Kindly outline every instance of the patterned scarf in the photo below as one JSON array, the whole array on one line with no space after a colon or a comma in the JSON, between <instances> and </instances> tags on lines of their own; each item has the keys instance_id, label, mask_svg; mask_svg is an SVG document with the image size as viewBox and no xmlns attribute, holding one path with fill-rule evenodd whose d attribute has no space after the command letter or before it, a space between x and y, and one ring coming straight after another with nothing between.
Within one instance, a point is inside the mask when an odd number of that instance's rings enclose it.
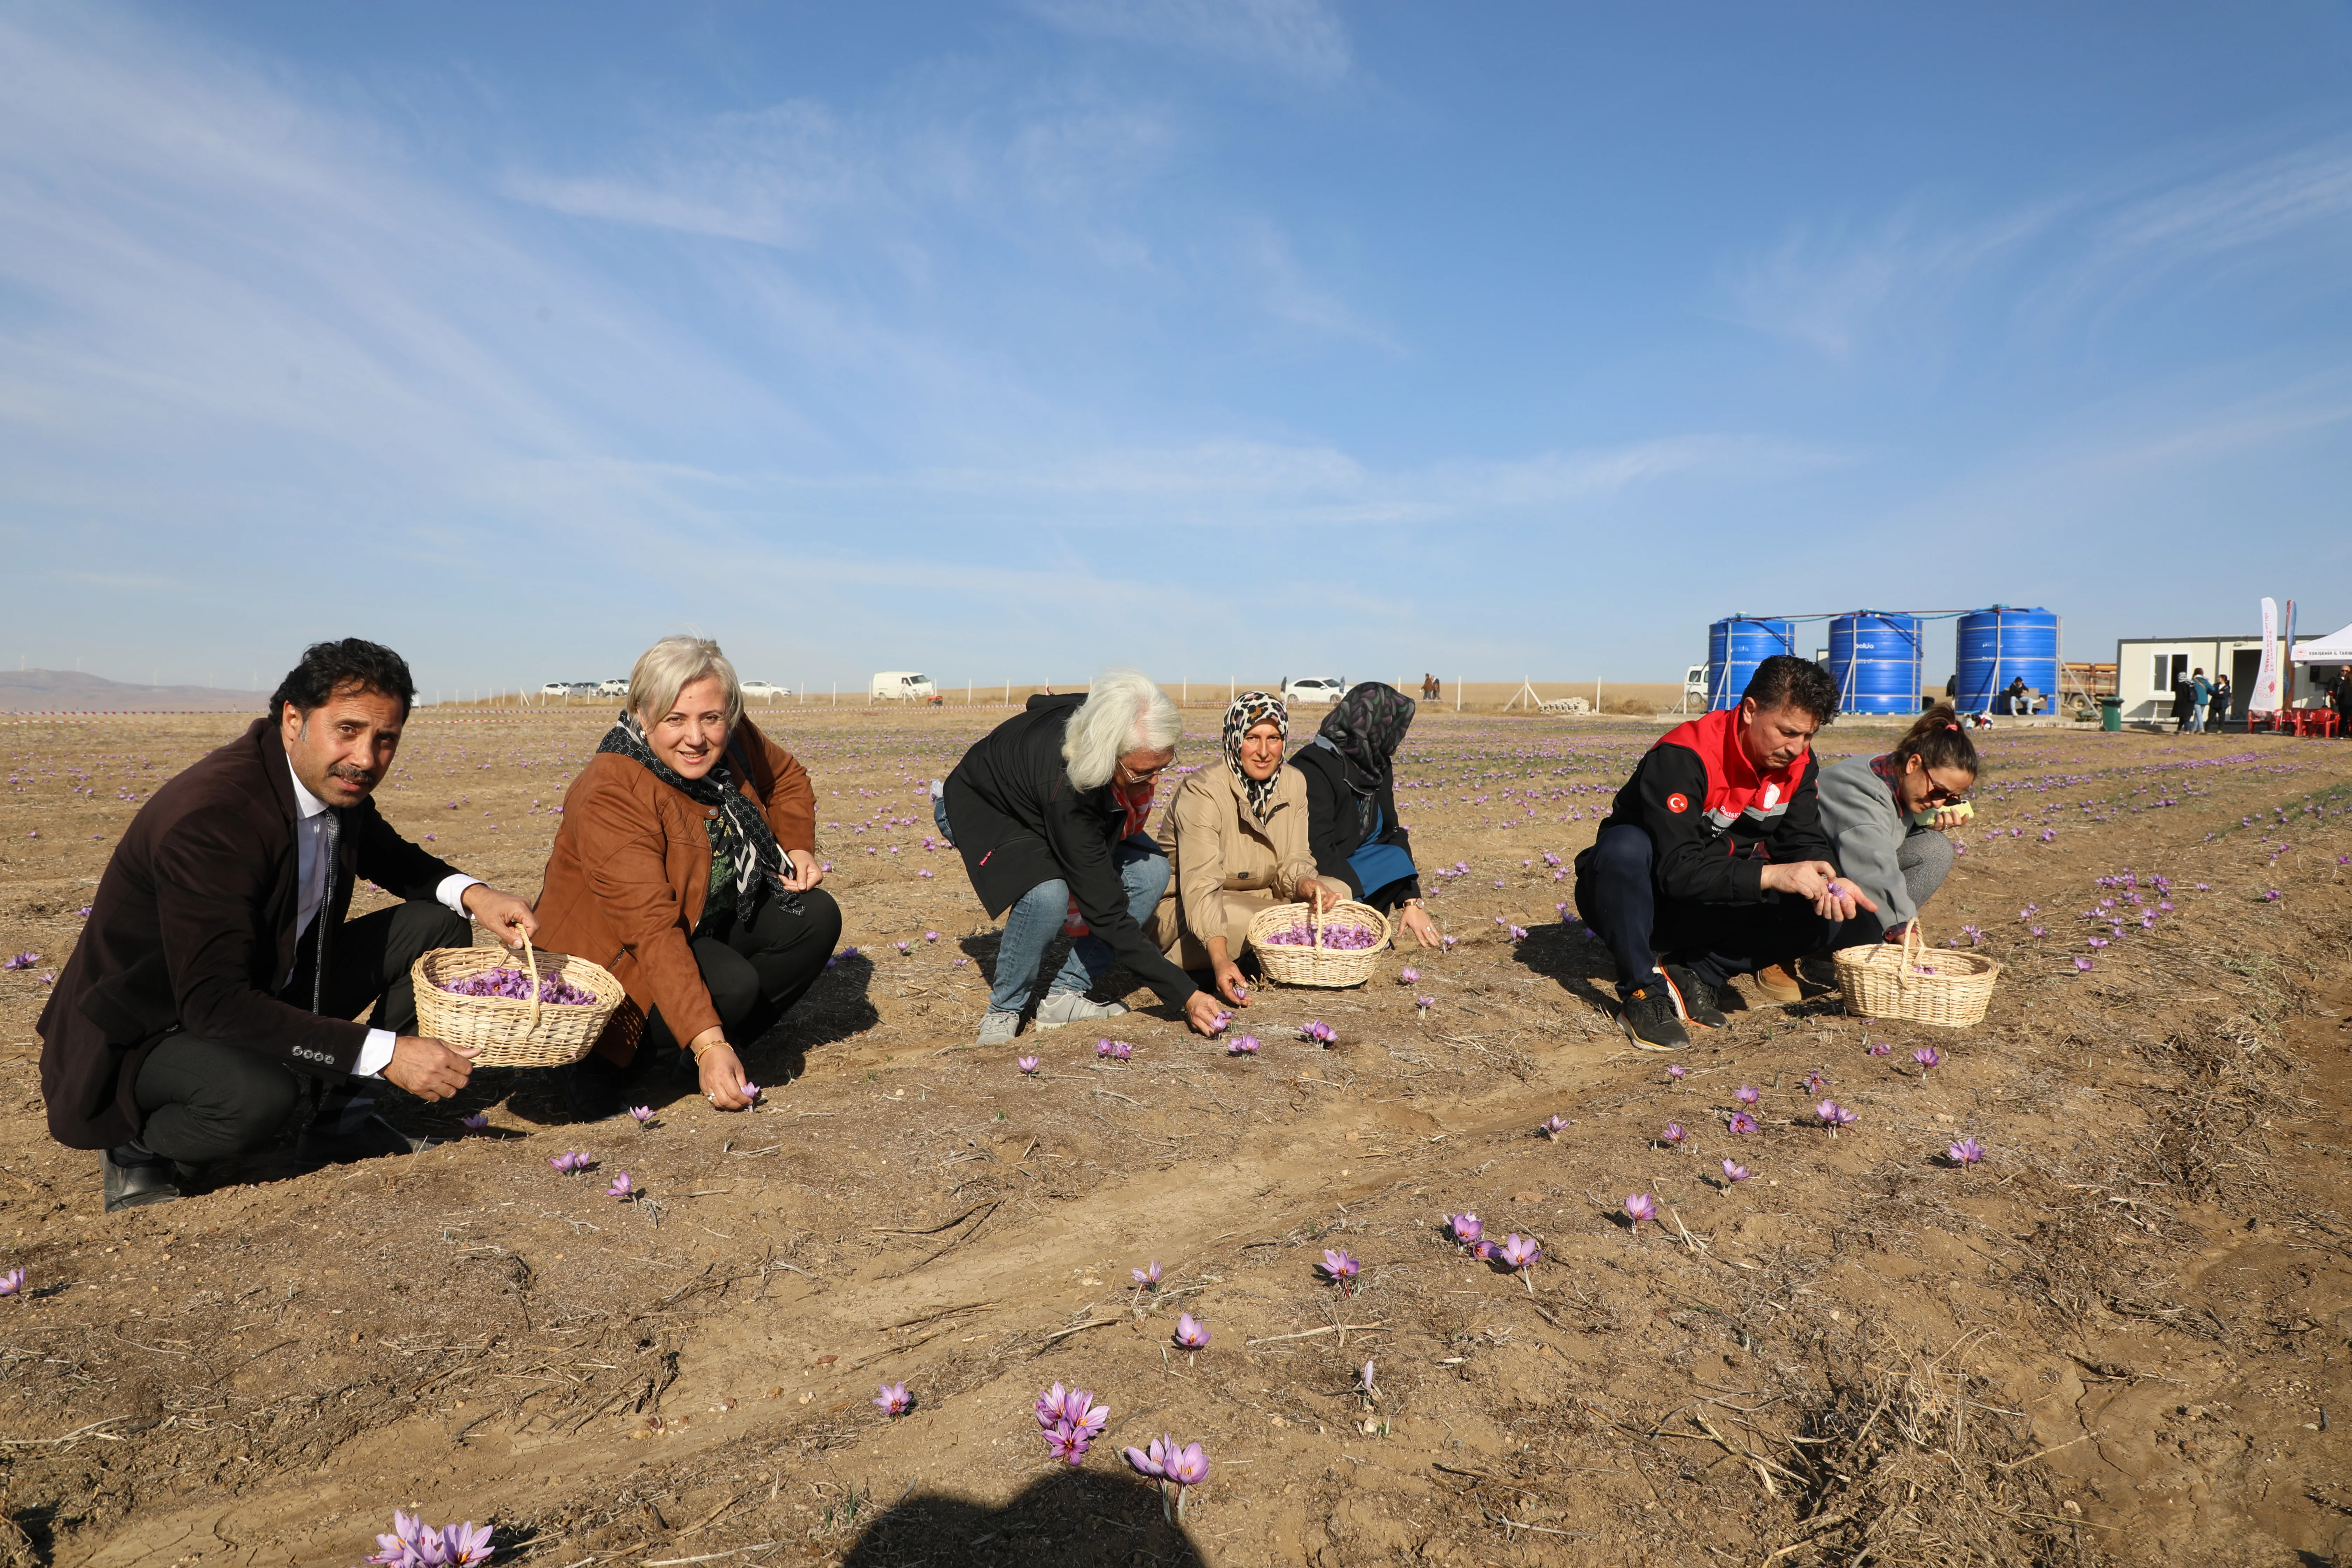
<instances>
[{"instance_id":1,"label":"patterned scarf","mask_svg":"<svg viewBox=\"0 0 2352 1568\"><path fill-rule=\"evenodd\" d=\"M1349 690L1323 721L1315 743L1337 753L1348 763L1348 784L1356 795L1360 831L1369 831L1375 806L1373 797L1390 776L1393 754L1401 743L1417 710L1413 700L1385 683L1365 682Z\"/></svg>"},{"instance_id":2,"label":"patterned scarf","mask_svg":"<svg viewBox=\"0 0 2352 1568\"><path fill-rule=\"evenodd\" d=\"M719 808L717 847L724 852L735 869L738 900L748 911L758 890L791 873L791 862L761 815L758 803L736 785L725 755L701 779L688 779L660 761L651 749L636 716L624 710L598 745L598 752L623 755L646 768L658 780L706 806ZM788 896L787 909L799 901Z\"/></svg>"},{"instance_id":3,"label":"patterned scarf","mask_svg":"<svg viewBox=\"0 0 2352 1568\"><path fill-rule=\"evenodd\" d=\"M1225 763L1242 789L1253 815L1262 826L1268 821L1280 773L1280 765L1265 780L1253 779L1242 765L1241 742L1252 727L1269 721L1276 724L1281 741L1286 742L1288 734L1286 707L1278 697L1258 689L1241 693L1230 706L1223 720L1222 743Z\"/></svg>"}]
</instances>

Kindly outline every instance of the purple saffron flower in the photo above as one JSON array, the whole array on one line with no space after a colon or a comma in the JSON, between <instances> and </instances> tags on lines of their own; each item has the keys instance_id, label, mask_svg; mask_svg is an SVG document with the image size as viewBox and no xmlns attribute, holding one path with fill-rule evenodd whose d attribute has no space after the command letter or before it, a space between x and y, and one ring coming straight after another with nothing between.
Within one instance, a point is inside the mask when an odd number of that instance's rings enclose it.
<instances>
[{"instance_id":1,"label":"purple saffron flower","mask_svg":"<svg viewBox=\"0 0 2352 1568\"><path fill-rule=\"evenodd\" d=\"M1822 1124L1829 1129L1834 1138L1840 1129L1854 1124L1859 1120L1856 1113L1831 1100L1823 1100L1815 1109Z\"/></svg>"},{"instance_id":2,"label":"purple saffron flower","mask_svg":"<svg viewBox=\"0 0 2352 1568\"><path fill-rule=\"evenodd\" d=\"M489 1120L487 1113L475 1113L462 1119L462 1126L469 1131L481 1131L488 1128Z\"/></svg>"},{"instance_id":3,"label":"purple saffron flower","mask_svg":"<svg viewBox=\"0 0 2352 1568\"><path fill-rule=\"evenodd\" d=\"M1626 1198L1624 1207L1631 1222L1630 1230L1638 1236L1640 1223L1655 1222L1657 1217L1657 1204L1654 1195L1647 1194L1633 1194Z\"/></svg>"},{"instance_id":4,"label":"purple saffron flower","mask_svg":"<svg viewBox=\"0 0 2352 1568\"><path fill-rule=\"evenodd\" d=\"M489 1562L492 1552L491 1541L492 1530L488 1525L478 1525L470 1521L445 1526L441 1533L441 1563L447 1568L467 1568Z\"/></svg>"},{"instance_id":5,"label":"purple saffron flower","mask_svg":"<svg viewBox=\"0 0 2352 1568\"><path fill-rule=\"evenodd\" d=\"M635 1121L642 1128L649 1126L656 1119L651 1108L645 1106L635 1106L628 1109L628 1112Z\"/></svg>"},{"instance_id":6,"label":"purple saffron flower","mask_svg":"<svg viewBox=\"0 0 2352 1568\"><path fill-rule=\"evenodd\" d=\"M32 952L21 952L5 959L0 959L0 971L14 971L32 968L38 963L39 955Z\"/></svg>"},{"instance_id":7,"label":"purple saffron flower","mask_svg":"<svg viewBox=\"0 0 2352 1568\"><path fill-rule=\"evenodd\" d=\"M1754 1117L1745 1110L1733 1112L1727 1124L1727 1131L1735 1135L1752 1135L1758 1131L1759 1125Z\"/></svg>"},{"instance_id":8,"label":"purple saffron flower","mask_svg":"<svg viewBox=\"0 0 2352 1568\"><path fill-rule=\"evenodd\" d=\"M634 1199L639 1194L628 1173L625 1171L618 1173L605 1190L605 1195L625 1201Z\"/></svg>"},{"instance_id":9,"label":"purple saffron flower","mask_svg":"<svg viewBox=\"0 0 2352 1568\"><path fill-rule=\"evenodd\" d=\"M1038 1072L1041 1065L1040 1058L1034 1056L1021 1056L1016 1058L1016 1065L1024 1076L1032 1076Z\"/></svg>"},{"instance_id":10,"label":"purple saffron flower","mask_svg":"<svg viewBox=\"0 0 2352 1568\"><path fill-rule=\"evenodd\" d=\"M2095 950L2104 949L2109 945L2109 939L2095 936L2086 939L2086 945Z\"/></svg>"},{"instance_id":11,"label":"purple saffron flower","mask_svg":"<svg viewBox=\"0 0 2352 1568\"><path fill-rule=\"evenodd\" d=\"M1129 1271L1137 1286L1156 1289L1159 1286L1162 1278L1162 1266L1156 1260L1152 1260L1145 1268L1133 1268Z\"/></svg>"},{"instance_id":12,"label":"purple saffron flower","mask_svg":"<svg viewBox=\"0 0 2352 1568\"><path fill-rule=\"evenodd\" d=\"M1201 1445L1196 1442L1178 1448L1171 1442L1165 1464L1165 1474L1168 1480L1181 1487L1190 1487L1205 1481L1209 1473L1209 1466Z\"/></svg>"},{"instance_id":13,"label":"purple saffron flower","mask_svg":"<svg viewBox=\"0 0 2352 1568\"><path fill-rule=\"evenodd\" d=\"M1803 1081L1808 1092L1819 1093L1826 1087L1827 1079L1817 1070L1809 1070L1804 1076Z\"/></svg>"},{"instance_id":14,"label":"purple saffron flower","mask_svg":"<svg viewBox=\"0 0 2352 1568\"><path fill-rule=\"evenodd\" d=\"M1400 970L1398 976L1399 984L1409 986L1417 984L1421 976L1419 971L1415 968L1408 966Z\"/></svg>"},{"instance_id":15,"label":"purple saffron flower","mask_svg":"<svg viewBox=\"0 0 2352 1568\"><path fill-rule=\"evenodd\" d=\"M1660 1141L1671 1146L1681 1147L1688 1137L1685 1130L1679 1122L1668 1121L1660 1136Z\"/></svg>"},{"instance_id":16,"label":"purple saffron flower","mask_svg":"<svg viewBox=\"0 0 2352 1568\"><path fill-rule=\"evenodd\" d=\"M1457 945L1458 939L1451 935L1445 935L1441 938L1442 950L1449 952Z\"/></svg>"},{"instance_id":17,"label":"purple saffron flower","mask_svg":"<svg viewBox=\"0 0 2352 1568\"><path fill-rule=\"evenodd\" d=\"M1984 1159L1985 1152L1979 1142L1972 1137L1967 1137L1949 1146L1947 1152L1948 1158L1955 1163L1964 1168L1971 1167Z\"/></svg>"},{"instance_id":18,"label":"purple saffron flower","mask_svg":"<svg viewBox=\"0 0 2352 1568\"><path fill-rule=\"evenodd\" d=\"M1337 1040L1336 1031L1329 1026L1319 1020L1314 1020L1301 1026L1297 1033L1297 1037L1304 1041L1327 1047Z\"/></svg>"},{"instance_id":19,"label":"purple saffron flower","mask_svg":"<svg viewBox=\"0 0 2352 1568\"><path fill-rule=\"evenodd\" d=\"M1913 1052L1913 1058L1921 1068L1923 1074L1941 1065L1942 1059L1939 1053L1934 1047L1924 1047Z\"/></svg>"},{"instance_id":20,"label":"purple saffron flower","mask_svg":"<svg viewBox=\"0 0 2352 1568\"><path fill-rule=\"evenodd\" d=\"M1328 1281L1340 1287L1343 1296L1351 1293L1352 1283L1360 1273L1360 1263L1343 1250L1328 1249L1324 1251L1321 1269Z\"/></svg>"},{"instance_id":21,"label":"purple saffron flower","mask_svg":"<svg viewBox=\"0 0 2352 1568\"><path fill-rule=\"evenodd\" d=\"M1744 1183L1751 1179L1753 1173L1750 1169L1726 1157L1722 1162L1723 1173L1727 1182L1734 1184Z\"/></svg>"},{"instance_id":22,"label":"purple saffron flower","mask_svg":"<svg viewBox=\"0 0 2352 1568\"><path fill-rule=\"evenodd\" d=\"M1540 1124L1538 1130L1542 1135L1549 1139L1556 1140L1571 1125L1570 1121L1555 1113Z\"/></svg>"},{"instance_id":23,"label":"purple saffron flower","mask_svg":"<svg viewBox=\"0 0 2352 1568\"><path fill-rule=\"evenodd\" d=\"M762 1093L761 1086L747 1080L741 1086L740 1091L751 1106L756 1106Z\"/></svg>"},{"instance_id":24,"label":"purple saffron flower","mask_svg":"<svg viewBox=\"0 0 2352 1568\"><path fill-rule=\"evenodd\" d=\"M1433 996L1427 995L1421 995L1416 998L1416 1006L1420 1015L1424 1016L1429 1009L1433 1007L1436 999Z\"/></svg>"},{"instance_id":25,"label":"purple saffron flower","mask_svg":"<svg viewBox=\"0 0 2352 1568\"><path fill-rule=\"evenodd\" d=\"M1230 1056L1255 1055L1259 1051L1261 1043L1255 1036L1244 1035L1235 1037L1228 1041L1227 1048Z\"/></svg>"},{"instance_id":26,"label":"purple saffron flower","mask_svg":"<svg viewBox=\"0 0 2352 1568\"><path fill-rule=\"evenodd\" d=\"M923 940L928 943L934 943L940 940L940 933L935 931L927 931L923 935Z\"/></svg>"},{"instance_id":27,"label":"purple saffron flower","mask_svg":"<svg viewBox=\"0 0 2352 1568\"><path fill-rule=\"evenodd\" d=\"M2283 896L2279 889L2270 889L2263 894L2263 901L2279 901Z\"/></svg>"},{"instance_id":28,"label":"purple saffron flower","mask_svg":"<svg viewBox=\"0 0 2352 1568\"><path fill-rule=\"evenodd\" d=\"M1874 1057L1883 1057L1891 1054L1894 1047L1891 1044L1884 1041L1871 1043L1867 1048L1867 1054Z\"/></svg>"},{"instance_id":29,"label":"purple saffron flower","mask_svg":"<svg viewBox=\"0 0 2352 1568\"><path fill-rule=\"evenodd\" d=\"M19 1295L25 1287L26 1277L26 1270L21 1267L0 1275L0 1297Z\"/></svg>"},{"instance_id":30,"label":"purple saffron flower","mask_svg":"<svg viewBox=\"0 0 2352 1568\"><path fill-rule=\"evenodd\" d=\"M1687 1075L1687 1068L1680 1064L1669 1065L1666 1070L1668 1076L1674 1082L1680 1083Z\"/></svg>"},{"instance_id":31,"label":"purple saffron flower","mask_svg":"<svg viewBox=\"0 0 2352 1568\"><path fill-rule=\"evenodd\" d=\"M1164 1437L1152 1440L1148 1452L1129 1447L1124 1449L1124 1457L1138 1473L1164 1480L1166 1474L1166 1460L1168 1439Z\"/></svg>"},{"instance_id":32,"label":"purple saffron flower","mask_svg":"<svg viewBox=\"0 0 2352 1568\"><path fill-rule=\"evenodd\" d=\"M1456 1242L1466 1247L1476 1244L1482 1237L1483 1226L1475 1213L1465 1213L1444 1216L1448 1229Z\"/></svg>"},{"instance_id":33,"label":"purple saffron flower","mask_svg":"<svg viewBox=\"0 0 2352 1568\"><path fill-rule=\"evenodd\" d=\"M1741 1106L1753 1109L1760 1100L1760 1091L1751 1086L1743 1085L1734 1092L1734 1098Z\"/></svg>"},{"instance_id":34,"label":"purple saffron flower","mask_svg":"<svg viewBox=\"0 0 2352 1568\"><path fill-rule=\"evenodd\" d=\"M2093 961L2087 957L2075 956L2074 963L2078 973L2088 972L2094 967Z\"/></svg>"},{"instance_id":35,"label":"purple saffron flower","mask_svg":"<svg viewBox=\"0 0 2352 1568\"><path fill-rule=\"evenodd\" d=\"M1181 1314L1173 1334L1175 1344L1189 1351L1196 1351L1209 1345L1211 1338L1209 1331L1187 1311Z\"/></svg>"},{"instance_id":36,"label":"purple saffron flower","mask_svg":"<svg viewBox=\"0 0 2352 1568\"><path fill-rule=\"evenodd\" d=\"M902 1381L898 1384L884 1383L878 1385L877 1396L872 1402L888 1416L895 1418L902 1415L911 1410L914 1401Z\"/></svg>"},{"instance_id":37,"label":"purple saffron flower","mask_svg":"<svg viewBox=\"0 0 2352 1568\"><path fill-rule=\"evenodd\" d=\"M1379 1391L1374 1381L1375 1363L1374 1359L1368 1359L1360 1371L1357 1384L1358 1391L1368 1399L1377 1397Z\"/></svg>"},{"instance_id":38,"label":"purple saffron flower","mask_svg":"<svg viewBox=\"0 0 2352 1568\"><path fill-rule=\"evenodd\" d=\"M549 1163L560 1173L573 1173L593 1168L596 1162L593 1157L583 1152L574 1151L565 1152L551 1158Z\"/></svg>"},{"instance_id":39,"label":"purple saffron flower","mask_svg":"<svg viewBox=\"0 0 2352 1568\"><path fill-rule=\"evenodd\" d=\"M1507 1236L1498 1250L1498 1255L1511 1268L1524 1272L1542 1258L1541 1248L1533 1239L1512 1233Z\"/></svg>"}]
</instances>

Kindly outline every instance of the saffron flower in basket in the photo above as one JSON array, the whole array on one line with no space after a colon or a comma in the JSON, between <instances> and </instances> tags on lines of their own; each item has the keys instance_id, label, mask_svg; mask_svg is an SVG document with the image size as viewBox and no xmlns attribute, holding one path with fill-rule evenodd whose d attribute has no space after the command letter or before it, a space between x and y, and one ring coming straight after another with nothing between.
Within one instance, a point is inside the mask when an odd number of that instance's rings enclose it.
<instances>
[{"instance_id":1,"label":"saffron flower in basket","mask_svg":"<svg viewBox=\"0 0 2352 1568\"><path fill-rule=\"evenodd\" d=\"M1173 1335L1174 1342L1180 1347L1194 1352L1208 1346L1211 1337L1209 1331L1188 1312L1181 1312Z\"/></svg>"},{"instance_id":2,"label":"saffron flower in basket","mask_svg":"<svg viewBox=\"0 0 2352 1568\"><path fill-rule=\"evenodd\" d=\"M1303 1041L1327 1047L1336 1042L1336 1030L1319 1020L1314 1020L1301 1026L1297 1032L1297 1037Z\"/></svg>"},{"instance_id":3,"label":"saffron flower in basket","mask_svg":"<svg viewBox=\"0 0 2352 1568\"><path fill-rule=\"evenodd\" d=\"M1339 1285L1344 1296L1351 1293L1353 1282L1360 1274L1360 1262L1342 1249L1327 1249L1323 1252L1323 1261L1319 1268L1328 1282Z\"/></svg>"},{"instance_id":4,"label":"saffron flower in basket","mask_svg":"<svg viewBox=\"0 0 2352 1568\"><path fill-rule=\"evenodd\" d=\"M1090 1445L1107 1425L1110 1412L1108 1406L1094 1405L1091 1391L1066 1389L1058 1381L1034 1403L1034 1411L1052 1457L1075 1467L1081 1463Z\"/></svg>"},{"instance_id":5,"label":"saffron flower in basket","mask_svg":"<svg viewBox=\"0 0 2352 1568\"><path fill-rule=\"evenodd\" d=\"M1258 1053L1261 1044L1255 1036L1243 1035L1230 1039L1227 1046L1228 1052L1230 1056L1255 1055Z\"/></svg>"},{"instance_id":6,"label":"saffron flower in basket","mask_svg":"<svg viewBox=\"0 0 2352 1568\"><path fill-rule=\"evenodd\" d=\"M26 1279L26 1270L20 1267L0 1275L0 1297L18 1295L23 1291Z\"/></svg>"},{"instance_id":7,"label":"saffron flower in basket","mask_svg":"<svg viewBox=\"0 0 2352 1568\"><path fill-rule=\"evenodd\" d=\"M520 969L499 967L459 979L436 982L440 989L447 993L473 997L501 998L521 1002L531 1000L529 976ZM539 987L539 1000L543 1004L569 1005L593 1005L597 998L557 976L541 976Z\"/></svg>"},{"instance_id":8,"label":"saffron flower in basket","mask_svg":"<svg viewBox=\"0 0 2352 1568\"><path fill-rule=\"evenodd\" d=\"M1321 944L1325 949L1338 951L1365 951L1374 947L1380 940L1377 931L1359 922L1325 923L1321 929ZM1260 940L1266 945L1313 947L1317 939L1310 925L1302 923L1287 929L1270 931Z\"/></svg>"},{"instance_id":9,"label":"saffron flower in basket","mask_svg":"<svg viewBox=\"0 0 2352 1568\"><path fill-rule=\"evenodd\" d=\"M1628 1195L1623 1207L1629 1218L1631 1233L1638 1235L1640 1225L1644 1222L1657 1222L1657 1204L1654 1195L1647 1194L1635 1194Z\"/></svg>"},{"instance_id":10,"label":"saffron flower in basket","mask_svg":"<svg viewBox=\"0 0 2352 1568\"><path fill-rule=\"evenodd\" d=\"M551 1158L548 1163L560 1173L574 1173L591 1169L597 1163L595 1158L584 1152L573 1151L562 1153Z\"/></svg>"},{"instance_id":11,"label":"saffron flower in basket","mask_svg":"<svg viewBox=\"0 0 2352 1568\"><path fill-rule=\"evenodd\" d=\"M1816 1113L1822 1125L1829 1129L1834 1138L1841 1129L1853 1125L1858 1120L1858 1114L1831 1100L1823 1100L1816 1108Z\"/></svg>"},{"instance_id":12,"label":"saffron flower in basket","mask_svg":"<svg viewBox=\"0 0 2352 1568\"><path fill-rule=\"evenodd\" d=\"M887 1417L898 1418L912 1410L915 1401L902 1382L895 1384L886 1383L877 1385L877 1394L872 1401Z\"/></svg>"},{"instance_id":13,"label":"saffron flower in basket","mask_svg":"<svg viewBox=\"0 0 2352 1568\"><path fill-rule=\"evenodd\" d=\"M1972 1167L1985 1159L1985 1149L1975 1137L1966 1137L1948 1148L1947 1156L1953 1163L1964 1169Z\"/></svg>"}]
</instances>

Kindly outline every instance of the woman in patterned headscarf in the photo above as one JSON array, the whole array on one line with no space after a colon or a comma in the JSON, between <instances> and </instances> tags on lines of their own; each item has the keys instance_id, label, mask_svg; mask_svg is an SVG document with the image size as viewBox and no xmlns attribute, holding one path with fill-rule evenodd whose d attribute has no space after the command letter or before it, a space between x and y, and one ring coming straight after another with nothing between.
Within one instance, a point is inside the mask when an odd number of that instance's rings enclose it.
<instances>
[{"instance_id":1,"label":"woman in patterned headscarf","mask_svg":"<svg viewBox=\"0 0 2352 1568\"><path fill-rule=\"evenodd\" d=\"M1369 681L1350 688L1326 717L1315 740L1292 757L1291 767L1303 774L1307 786L1310 843L1318 873L1347 884L1350 897L1384 911L1400 909L1399 924L1423 947L1437 947L1441 939L1423 905L1406 831L1398 820L1393 794L1392 762L1417 710L1414 701L1389 685Z\"/></svg>"},{"instance_id":2,"label":"woman in patterned headscarf","mask_svg":"<svg viewBox=\"0 0 2352 1568\"><path fill-rule=\"evenodd\" d=\"M1238 963L1251 918L1277 902L1313 900L1327 908L1345 893L1342 885L1318 878L1308 847L1305 780L1281 760L1287 733L1286 710L1279 698L1261 690L1241 693L1227 710L1222 732L1223 766L1197 770L1177 789L1157 837L1173 867L1170 887L1158 907L1149 932L1171 959L1188 970L1212 972L1213 989L1233 1005L1248 1005L1248 991Z\"/></svg>"}]
</instances>

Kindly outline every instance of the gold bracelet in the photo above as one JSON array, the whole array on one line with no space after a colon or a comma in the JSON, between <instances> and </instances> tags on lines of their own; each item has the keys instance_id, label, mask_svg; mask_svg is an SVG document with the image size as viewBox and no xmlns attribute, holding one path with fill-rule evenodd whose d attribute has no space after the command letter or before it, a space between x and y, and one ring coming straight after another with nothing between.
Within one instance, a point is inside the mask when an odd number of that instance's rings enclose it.
<instances>
[{"instance_id":1,"label":"gold bracelet","mask_svg":"<svg viewBox=\"0 0 2352 1568\"><path fill-rule=\"evenodd\" d=\"M728 1041L722 1037L701 1046L689 1045L689 1049L698 1064L709 1052L728 1045Z\"/></svg>"}]
</instances>

